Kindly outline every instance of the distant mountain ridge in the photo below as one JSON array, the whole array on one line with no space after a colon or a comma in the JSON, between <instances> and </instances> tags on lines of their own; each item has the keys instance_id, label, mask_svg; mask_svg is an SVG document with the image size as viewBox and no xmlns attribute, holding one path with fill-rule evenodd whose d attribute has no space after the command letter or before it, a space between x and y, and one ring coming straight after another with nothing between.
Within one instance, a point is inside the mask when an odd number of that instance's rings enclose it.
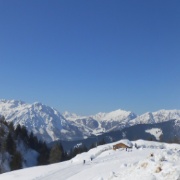
<instances>
[{"instance_id":1,"label":"distant mountain ridge","mask_svg":"<svg viewBox=\"0 0 180 180\"><path fill-rule=\"evenodd\" d=\"M121 109L107 113L99 113L95 115L89 116L79 116L73 113L66 112L62 113L62 114L55 109L45 105L41 103L36 102L32 104L28 104L22 101L10 100L0 100L0 115L3 115L8 122L13 122L16 127L19 124L27 127L28 131L33 131L39 138L47 142L58 140L75 140L87 138L91 136L118 130L122 130L123 128L133 126L137 124L151 124L168 121L168 120L173 119L180 120L180 110L160 110L156 112L149 112L142 115L138 116L134 113L130 111L125 111Z\"/></svg>"},{"instance_id":2,"label":"distant mountain ridge","mask_svg":"<svg viewBox=\"0 0 180 180\"><path fill-rule=\"evenodd\" d=\"M38 137L48 142L56 140L58 140L60 136L62 139L71 140L71 136L74 139L84 138L83 137L82 133L78 130L78 128L68 121L56 110L55 109L45 105L36 102L32 104L27 104L21 101L9 100L0 100L0 114L3 115L8 122L13 122L16 127L19 124L25 126L29 131L33 131Z\"/></svg>"},{"instance_id":3,"label":"distant mountain ridge","mask_svg":"<svg viewBox=\"0 0 180 180\"><path fill-rule=\"evenodd\" d=\"M118 110L116 110L109 113L103 113L101 112L95 115L87 116L79 116L75 114L72 114L67 112L63 113L63 116L68 120L75 122L76 124L80 124L90 129L90 132L93 134L98 134L100 133L118 129L121 129L127 126L131 120L137 117L138 116L134 113L129 111L125 111L120 109Z\"/></svg>"},{"instance_id":4,"label":"distant mountain ridge","mask_svg":"<svg viewBox=\"0 0 180 180\"><path fill-rule=\"evenodd\" d=\"M154 112L148 112L139 116L131 121L132 124L150 124L163 122L173 119L180 120L180 110L165 110L164 109Z\"/></svg>"}]
</instances>

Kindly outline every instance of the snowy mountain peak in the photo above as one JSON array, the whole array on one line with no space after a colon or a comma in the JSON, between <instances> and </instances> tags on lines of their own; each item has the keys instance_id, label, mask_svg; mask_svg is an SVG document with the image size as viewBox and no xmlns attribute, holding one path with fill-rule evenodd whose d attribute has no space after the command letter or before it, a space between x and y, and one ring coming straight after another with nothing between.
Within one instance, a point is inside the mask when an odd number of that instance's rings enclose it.
<instances>
[{"instance_id":1,"label":"snowy mountain peak","mask_svg":"<svg viewBox=\"0 0 180 180\"><path fill-rule=\"evenodd\" d=\"M95 115L89 116L80 116L74 113L70 113L67 111L62 114L55 109L43 104L39 102L36 102L32 104L27 104L22 101L12 100L0 100L0 115L4 116L7 121L13 122L16 127L19 124L25 126L29 131L33 131L38 137L48 142L60 139L63 140L69 140L82 139L88 137L92 135L97 135L97 134L111 131L120 130L126 127L132 126L138 124L152 124L167 121L173 119L180 120L180 110L165 110L163 109L156 112L149 112L142 115L138 116L133 112L120 109L107 113L101 112Z\"/></svg>"},{"instance_id":2,"label":"snowy mountain peak","mask_svg":"<svg viewBox=\"0 0 180 180\"><path fill-rule=\"evenodd\" d=\"M25 104L26 103L20 100L10 100L0 99L0 104L4 104L5 106L5 104L10 107L17 107L17 106Z\"/></svg>"},{"instance_id":3,"label":"snowy mountain peak","mask_svg":"<svg viewBox=\"0 0 180 180\"><path fill-rule=\"evenodd\" d=\"M48 142L53 141L60 139L70 139L73 137L77 138L78 136L82 138L82 135L80 131L75 126L71 125L69 121L64 118L58 111L50 107L38 102L31 104L22 103L21 101L10 100L1 100L0 103L0 114L4 116L7 121L12 122L13 122L16 127L19 124L26 127L29 131L32 131L41 139Z\"/></svg>"},{"instance_id":4,"label":"snowy mountain peak","mask_svg":"<svg viewBox=\"0 0 180 180\"><path fill-rule=\"evenodd\" d=\"M108 113L102 112L97 113L96 115L86 116L78 116L77 114L73 113L71 113L67 111L64 112L63 115L66 119L73 121L80 119L93 119L99 121L104 121L117 120L121 121L122 119L126 119L128 117L134 118L138 116L136 114L129 111L126 111L124 110L119 109Z\"/></svg>"},{"instance_id":5,"label":"snowy mountain peak","mask_svg":"<svg viewBox=\"0 0 180 180\"><path fill-rule=\"evenodd\" d=\"M35 102L31 105L38 106L43 106L43 104L39 102Z\"/></svg>"},{"instance_id":6,"label":"snowy mountain peak","mask_svg":"<svg viewBox=\"0 0 180 180\"><path fill-rule=\"evenodd\" d=\"M131 124L150 124L162 122L174 119L179 120L180 120L180 110L167 110L163 109L155 112L148 112L139 116L131 121Z\"/></svg>"},{"instance_id":7,"label":"snowy mountain peak","mask_svg":"<svg viewBox=\"0 0 180 180\"><path fill-rule=\"evenodd\" d=\"M152 113L155 119L155 122L161 122L166 121L170 119L175 119L180 120L180 110L175 110L177 109L171 110L167 110L161 109L163 110L160 110L156 112L154 112Z\"/></svg>"},{"instance_id":8,"label":"snowy mountain peak","mask_svg":"<svg viewBox=\"0 0 180 180\"><path fill-rule=\"evenodd\" d=\"M129 120L133 118L137 117L137 115L129 111L126 111L124 110L119 109L108 113L99 113L92 117L95 119L99 121L105 121L103 120L108 121L114 120L118 121L121 121L125 119L128 119Z\"/></svg>"},{"instance_id":9,"label":"snowy mountain peak","mask_svg":"<svg viewBox=\"0 0 180 180\"><path fill-rule=\"evenodd\" d=\"M66 111L63 113L62 114L67 120L74 121L78 119L82 119L87 117L85 116L80 116L74 113L71 113L67 111Z\"/></svg>"}]
</instances>

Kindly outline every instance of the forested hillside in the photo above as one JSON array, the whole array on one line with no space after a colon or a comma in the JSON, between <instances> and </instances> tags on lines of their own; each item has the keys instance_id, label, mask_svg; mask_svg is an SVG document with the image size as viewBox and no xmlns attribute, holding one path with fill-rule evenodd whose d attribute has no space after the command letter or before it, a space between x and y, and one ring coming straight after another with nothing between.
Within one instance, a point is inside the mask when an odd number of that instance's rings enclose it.
<instances>
[{"instance_id":1,"label":"forested hillside","mask_svg":"<svg viewBox=\"0 0 180 180\"><path fill-rule=\"evenodd\" d=\"M18 125L15 129L12 122L10 123L6 122L5 118L2 116L0 116L0 173L2 173L6 172L23 168L35 166L40 165L45 165L59 162L64 161L70 159L80 153L88 150L85 146L81 145L73 148L68 152L64 151L64 150L60 142L56 143L52 146L48 147L46 143L38 139L33 133L29 133L25 127Z\"/></svg>"}]
</instances>

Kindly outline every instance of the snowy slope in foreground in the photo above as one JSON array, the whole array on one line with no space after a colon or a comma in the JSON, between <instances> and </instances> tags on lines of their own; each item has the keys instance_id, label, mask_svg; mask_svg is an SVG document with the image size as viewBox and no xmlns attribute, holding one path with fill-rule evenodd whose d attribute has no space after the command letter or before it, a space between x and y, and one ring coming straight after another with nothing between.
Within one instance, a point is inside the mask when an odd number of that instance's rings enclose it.
<instances>
[{"instance_id":1,"label":"snowy slope in foreground","mask_svg":"<svg viewBox=\"0 0 180 180\"><path fill-rule=\"evenodd\" d=\"M149 141L138 140L131 143L135 144L136 143L139 149L132 148L132 151L128 152L124 150L112 150L112 146L118 142L100 146L96 148L92 149L86 153L82 153L71 160L64 162L46 166L35 167L11 172L0 175L0 179L5 180L25 180L23 179L30 180L34 179L39 180L60 180L58 179L67 180L77 180L81 179L92 180L106 180L110 179L115 180L119 179L128 180L137 180L141 179L150 180L169 180L171 179L176 180L180 180L180 145L174 144L168 144ZM87 160L84 166L83 164L83 160ZM90 161L91 156L94 160Z\"/></svg>"}]
</instances>

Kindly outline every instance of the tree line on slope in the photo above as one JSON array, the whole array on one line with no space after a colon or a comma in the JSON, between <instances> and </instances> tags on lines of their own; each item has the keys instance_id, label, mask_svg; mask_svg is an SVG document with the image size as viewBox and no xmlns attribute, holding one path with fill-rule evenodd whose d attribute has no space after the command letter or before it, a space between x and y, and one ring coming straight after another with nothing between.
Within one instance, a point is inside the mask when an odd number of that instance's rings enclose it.
<instances>
[{"instance_id":1,"label":"tree line on slope","mask_svg":"<svg viewBox=\"0 0 180 180\"><path fill-rule=\"evenodd\" d=\"M39 153L38 154L37 161L37 165L46 165L54 163L62 162L63 161L68 160L76 156L77 154L88 151L89 149L84 145L77 147L72 148L69 152L66 152L63 147L61 143L57 143L52 146L53 147L48 147L46 143L38 139L33 133L34 132L28 133L26 127L18 125L15 129L12 122L8 123L3 116L0 119L0 152L1 158L0 163L0 173L6 172L3 169L3 163L7 162L8 158L10 170L15 170L23 168L23 164L25 160L22 153L20 148L19 147L20 144L23 143L23 145L26 149L30 149L34 150ZM104 144L105 142L106 141L102 141L97 144ZM90 148L90 149L96 146L95 144L92 144ZM8 157L7 155L8 152Z\"/></svg>"}]
</instances>

